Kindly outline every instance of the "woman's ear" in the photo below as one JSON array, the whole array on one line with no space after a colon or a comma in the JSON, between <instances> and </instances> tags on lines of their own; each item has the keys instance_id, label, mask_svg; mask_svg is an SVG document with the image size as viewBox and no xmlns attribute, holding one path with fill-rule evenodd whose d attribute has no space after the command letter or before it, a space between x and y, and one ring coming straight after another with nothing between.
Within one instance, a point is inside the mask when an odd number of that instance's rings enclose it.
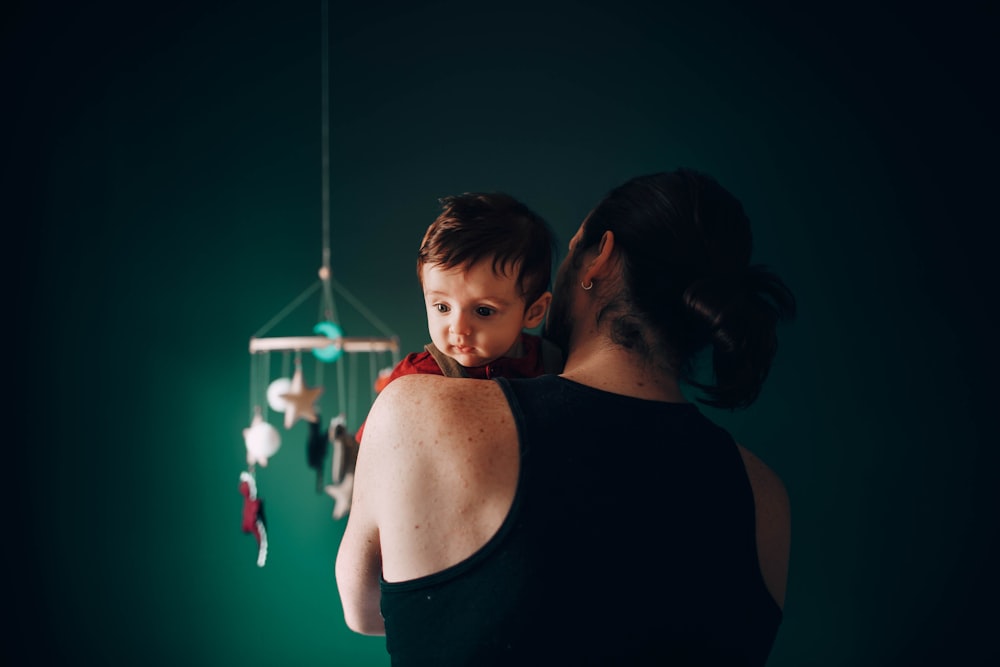
<instances>
[{"instance_id":1,"label":"woman's ear","mask_svg":"<svg viewBox=\"0 0 1000 667\"><path fill-rule=\"evenodd\" d=\"M522 327L530 329L535 327L541 324L545 316L552 299L552 292L545 292L533 303L526 308L523 320Z\"/></svg>"},{"instance_id":2,"label":"woman's ear","mask_svg":"<svg viewBox=\"0 0 1000 667\"><path fill-rule=\"evenodd\" d=\"M613 232L609 230L603 233L598 247L597 254L590 259L586 266L580 274L581 280L581 284L592 284L595 278L599 280L606 278L609 272L613 267L614 248L615 244Z\"/></svg>"}]
</instances>

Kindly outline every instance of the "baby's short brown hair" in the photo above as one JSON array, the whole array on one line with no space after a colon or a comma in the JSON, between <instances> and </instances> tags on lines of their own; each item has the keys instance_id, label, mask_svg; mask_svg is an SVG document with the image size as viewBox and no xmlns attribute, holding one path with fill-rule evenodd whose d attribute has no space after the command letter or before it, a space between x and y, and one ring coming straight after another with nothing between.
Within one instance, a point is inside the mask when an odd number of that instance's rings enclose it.
<instances>
[{"instance_id":1,"label":"baby's short brown hair","mask_svg":"<svg viewBox=\"0 0 1000 667\"><path fill-rule=\"evenodd\" d=\"M517 267L517 285L525 298L525 307L535 302L549 287L555 244L554 235L545 220L516 199L504 193L465 193L441 198L442 211L428 228L419 248L416 267L419 279L424 265L440 266L447 269L470 266L491 257L496 274L506 274Z\"/></svg>"}]
</instances>

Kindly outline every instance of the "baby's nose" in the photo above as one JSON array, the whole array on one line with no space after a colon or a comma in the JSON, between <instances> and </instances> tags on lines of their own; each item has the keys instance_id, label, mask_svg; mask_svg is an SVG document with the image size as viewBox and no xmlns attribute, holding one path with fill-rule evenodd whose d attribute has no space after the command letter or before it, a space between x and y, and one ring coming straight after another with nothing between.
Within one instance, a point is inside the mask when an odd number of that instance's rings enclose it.
<instances>
[{"instance_id":1,"label":"baby's nose","mask_svg":"<svg viewBox=\"0 0 1000 667\"><path fill-rule=\"evenodd\" d=\"M458 312L452 319L450 325L450 333L457 335L469 335L471 332L471 326L468 317Z\"/></svg>"}]
</instances>

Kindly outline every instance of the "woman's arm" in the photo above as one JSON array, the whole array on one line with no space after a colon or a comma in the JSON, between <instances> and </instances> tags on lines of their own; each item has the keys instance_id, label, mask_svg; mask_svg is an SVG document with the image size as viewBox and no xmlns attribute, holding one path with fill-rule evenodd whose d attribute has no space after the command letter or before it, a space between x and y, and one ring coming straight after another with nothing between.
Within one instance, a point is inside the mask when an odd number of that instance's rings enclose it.
<instances>
[{"instance_id":1,"label":"woman's arm","mask_svg":"<svg viewBox=\"0 0 1000 667\"><path fill-rule=\"evenodd\" d=\"M784 607L790 551L790 505L787 492L780 478L766 464L744 447L739 447L754 496L755 508L757 548L761 571L766 585L779 607Z\"/></svg>"},{"instance_id":2,"label":"woman's arm","mask_svg":"<svg viewBox=\"0 0 1000 667\"><path fill-rule=\"evenodd\" d=\"M381 554L378 528L373 510L375 490L371 483L376 477L368 472L370 453L374 448L367 443L359 450L351 511L336 559L336 578L346 623L351 630L365 635L383 635L385 631L380 609Z\"/></svg>"}]
</instances>

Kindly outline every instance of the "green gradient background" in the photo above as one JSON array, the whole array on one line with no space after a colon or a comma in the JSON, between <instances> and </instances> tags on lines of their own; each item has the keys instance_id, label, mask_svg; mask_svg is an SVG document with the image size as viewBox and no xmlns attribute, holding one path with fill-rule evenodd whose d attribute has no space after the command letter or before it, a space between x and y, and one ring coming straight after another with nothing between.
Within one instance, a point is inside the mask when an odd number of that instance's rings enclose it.
<instances>
[{"instance_id":1,"label":"green gradient background","mask_svg":"<svg viewBox=\"0 0 1000 667\"><path fill-rule=\"evenodd\" d=\"M995 655L996 533L993 343L982 304L997 303L989 280L997 215L984 192L996 192L997 110L987 102L988 60L998 54L995 8L922 15L869 8L746 11L726 2L643 4L627 1L476 5L448 2L331 9L331 207L333 275L400 336L404 350L419 348L427 338L412 260L423 229L437 213L437 196L469 190L506 190L548 218L563 244L604 192L631 176L686 164L709 171L742 198L755 224L757 258L783 275L799 297L801 317L784 331L779 359L759 404L744 414L713 414L784 477L794 506L794 540L786 614L771 666L981 664ZM7 286L18 316L5 321L16 427L6 440L4 603L15 619L4 624L4 652L29 655L4 664L40 664L49 658L104 665L387 665L383 639L355 636L344 627L332 567L343 524L330 520L330 499L315 494L305 458L306 425L283 431L283 448L259 475L272 549L265 569L256 568L254 539L240 531L242 430L248 423L249 337L313 281L321 261L320 4L249 2L146 8L108 5L55 11L8 4L3 21ZM650 560L616 576L627 586L653 571L661 534L654 525L640 544L622 545ZM273 334L304 334L313 325L318 296ZM348 335L376 334L345 303L337 298ZM628 442L621 442L616 465L628 474ZM332 415L332 369L322 411Z\"/></svg>"}]
</instances>

